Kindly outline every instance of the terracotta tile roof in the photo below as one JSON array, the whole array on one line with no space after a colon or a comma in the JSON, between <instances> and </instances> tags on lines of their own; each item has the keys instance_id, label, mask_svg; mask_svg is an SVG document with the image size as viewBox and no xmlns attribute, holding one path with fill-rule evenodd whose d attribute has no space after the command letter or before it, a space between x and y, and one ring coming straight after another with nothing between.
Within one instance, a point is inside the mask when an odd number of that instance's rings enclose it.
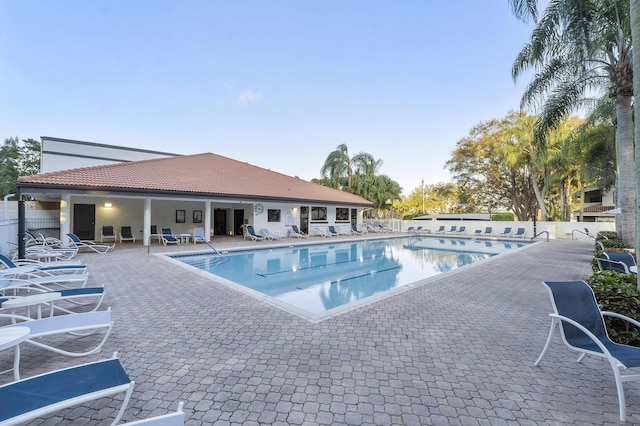
<instances>
[{"instance_id":1,"label":"terracotta tile roof","mask_svg":"<svg viewBox=\"0 0 640 426\"><path fill-rule=\"evenodd\" d=\"M603 212L607 211L612 210L616 207L614 206L605 206L601 204L597 204L595 205L589 206L584 208L583 211L586 213L592 213Z\"/></svg>"},{"instance_id":2,"label":"terracotta tile roof","mask_svg":"<svg viewBox=\"0 0 640 426\"><path fill-rule=\"evenodd\" d=\"M197 154L81 168L67 170L22 177L18 178L18 186L26 193L30 188L43 187L65 189L87 189L123 192L136 192L165 193L226 198L237 197L266 200L267 199L307 201L320 201L330 203L371 206L371 202L359 196L319 185L225 157L210 153Z\"/></svg>"}]
</instances>

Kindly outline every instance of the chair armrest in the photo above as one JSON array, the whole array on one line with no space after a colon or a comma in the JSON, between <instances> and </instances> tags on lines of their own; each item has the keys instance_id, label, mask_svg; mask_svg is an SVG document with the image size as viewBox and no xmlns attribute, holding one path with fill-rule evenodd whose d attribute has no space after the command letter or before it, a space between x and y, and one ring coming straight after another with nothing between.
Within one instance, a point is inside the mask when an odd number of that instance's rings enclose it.
<instances>
[{"instance_id":1,"label":"chair armrest","mask_svg":"<svg viewBox=\"0 0 640 426\"><path fill-rule=\"evenodd\" d=\"M581 324L577 322L570 318L557 314L552 314L549 314L549 316L556 320L564 321L576 327L592 340L600 349L605 356L606 356L613 367L617 366L618 362L615 357L613 357L609 350L606 347L594 334L587 329Z\"/></svg>"},{"instance_id":2,"label":"chair armrest","mask_svg":"<svg viewBox=\"0 0 640 426\"><path fill-rule=\"evenodd\" d=\"M636 327L640 328L640 322L637 321L631 318L621 314L613 312L607 311L603 311L600 313L604 316L608 316L618 318L626 321L636 326Z\"/></svg>"}]
</instances>

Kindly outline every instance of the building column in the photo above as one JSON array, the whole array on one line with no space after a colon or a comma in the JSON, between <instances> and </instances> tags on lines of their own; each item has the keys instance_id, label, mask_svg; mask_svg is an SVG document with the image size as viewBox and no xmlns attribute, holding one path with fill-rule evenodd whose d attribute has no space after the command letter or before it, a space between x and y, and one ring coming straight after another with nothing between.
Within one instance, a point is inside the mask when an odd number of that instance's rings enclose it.
<instances>
[{"instance_id":1,"label":"building column","mask_svg":"<svg viewBox=\"0 0 640 426\"><path fill-rule=\"evenodd\" d=\"M144 207L143 230L143 246L147 246L150 244L151 232L151 198L144 198Z\"/></svg>"},{"instance_id":2,"label":"building column","mask_svg":"<svg viewBox=\"0 0 640 426\"><path fill-rule=\"evenodd\" d=\"M206 241L208 242L210 241L211 231L211 202L207 201L205 204L204 225L205 237Z\"/></svg>"},{"instance_id":3,"label":"building column","mask_svg":"<svg viewBox=\"0 0 640 426\"><path fill-rule=\"evenodd\" d=\"M60 215L59 219L60 225L60 234L59 239L63 242L64 246L68 246L68 239L65 234L71 233L70 222L71 215L70 212L70 208L71 204L70 199L70 194L62 194L60 202Z\"/></svg>"}]
</instances>

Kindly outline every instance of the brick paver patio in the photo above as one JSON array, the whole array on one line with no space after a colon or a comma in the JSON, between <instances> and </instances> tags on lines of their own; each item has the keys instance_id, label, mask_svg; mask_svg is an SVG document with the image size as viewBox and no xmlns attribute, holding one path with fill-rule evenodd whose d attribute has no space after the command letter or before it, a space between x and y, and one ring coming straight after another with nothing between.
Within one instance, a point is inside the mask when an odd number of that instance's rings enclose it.
<instances>
[{"instance_id":1,"label":"brick paver patio","mask_svg":"<svg viewBox=\"0 0 640 426\"><path fill-rule=\"evenodd\" d=\"M111 306L115 327L102 353L84 358L68 358L23 345L21 370L24 377L50 370L107 357L117 350L125 368L136 384L124 421L172 412L180 401L185 401L186 425L348 424L353 425L490 425L607 424L618 423L617 396L611 368L603 361L587 358L582 366L557 338L540 367L532 366L547 337L551 304L540 281L586 279L589 275L593 241L560 241L538 244L450 274L422 286L316 324L310 322L175 265L153 254L177 249L154 245L149 256L145 247L121 243L112 254L79 254L89 266L91 284L104 283L107 294L104 307ZM109 424L120 402L108 398L61 412L31 424L64 425ZM626 386L629 422L640 422L640 385L629 382ZM237 245L237 240L215 243L220 247ZM10 358L10 351L1 354L3 363ZM11 379L3 374L1 384Z\"/></svg>"}]
</instances>

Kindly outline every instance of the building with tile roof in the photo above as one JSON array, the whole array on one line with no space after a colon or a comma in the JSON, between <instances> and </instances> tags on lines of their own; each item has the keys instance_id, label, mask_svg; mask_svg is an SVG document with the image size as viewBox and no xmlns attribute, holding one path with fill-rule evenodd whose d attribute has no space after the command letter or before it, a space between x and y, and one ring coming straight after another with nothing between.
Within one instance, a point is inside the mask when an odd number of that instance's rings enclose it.
<instances>
[{"instance_id":1,"label":"building with tile roof","mask_svg":"<svg viewBox=\"0 0 640 426\"><path fill-rule=\"evenodd\" d=\"M131 226L135 236L145 244L149 243L153 227L157 230L170 226L174 234L192 234L195 228L204 228L205 235L243 235L243 225L251 225L257 230L265 228L285 236L294 224L304 231L318 226L339 225L346 227L362 222L362 212L374 206L371 202L359 196L316 184L212 153L204 153L193 155L155 155L149 159L133 161L118 159L106 164L53 171L19 178L17 184L19 193L43 201L56 201L60 203L60 235L73 232L82 239L98 240L103 226L112 226L118 231L123 226ZM80 148L87 148L90 143L78 142ZM67 157L74 157L70 151Z\"/></svg>"}]
</instances>

